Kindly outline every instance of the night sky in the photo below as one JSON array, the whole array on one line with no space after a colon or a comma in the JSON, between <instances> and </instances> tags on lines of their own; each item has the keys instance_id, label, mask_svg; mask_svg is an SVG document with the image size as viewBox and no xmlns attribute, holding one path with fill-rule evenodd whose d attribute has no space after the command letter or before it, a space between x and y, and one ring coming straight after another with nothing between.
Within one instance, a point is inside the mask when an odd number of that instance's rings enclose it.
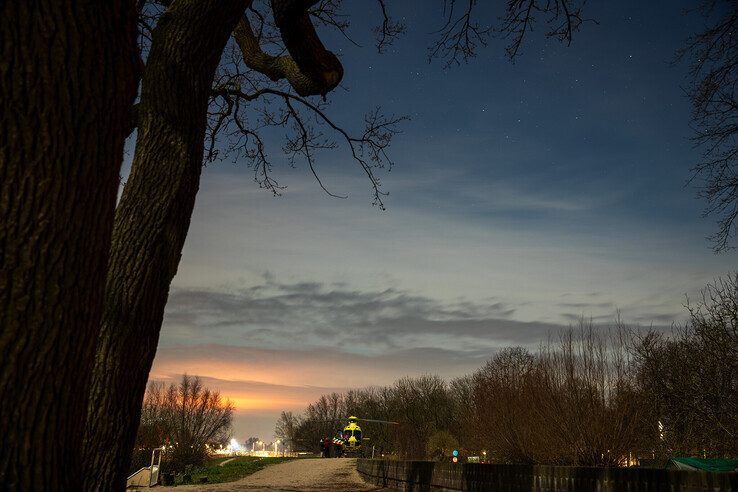
<instances>
[{"instance_id":1,"label":"night sky","mask_svg":"<svg viewBox=\"0 0 738 492\"><path fill-rule=\"evenodd\" d=\"M442 61L427 62L427 49L442 21L440 0L391 1L394 14L406 22L409 31L384 55L377 54L364 20L381 21L374 1L345 2L358 48L336 33L322 33L325 44L341 55L345 70L343 87L329 95L329 116L351 130L360 131L364 112L380 104L387 113L411 116L389 150L397 166L381 175L387 211L372 206L370 182L343 148L319 154L317 169L327 189L350 198L337 200L322 192L304 164L291 169L279 149L278 135L269 137L275 177L288 188L280 198L258 188L246 163L218 162L207 166L179 272L173 284L152 378L165 379L184 373L199 375L238 405L234 436L241 440L253 435L269 441L279 410L299 410L323 392L391 382L407 374L436 373L448 378L475 370L501 346L535 346L582 316L604 323L612 321L618 309L626 322L666 327L685 318L685 295L695 296L706 282L729 272L738 258L735 253L715 255L705 237L715 230L714 220L700 217L703 205L687 181L700 153L690 143L689 102L684 95L687 66L670 63L687 36L704 26L701 16L684 12L695 2L617 2L591 2L586 13L601 23L584 25L569 48L546 38L543 23L526 39L521 55L513 65L505 57L506 41L492 39L469 64L445 69ZM481 2L479 21L494 22L501 14L501 2Z\"/></svg>"}]
</instances>

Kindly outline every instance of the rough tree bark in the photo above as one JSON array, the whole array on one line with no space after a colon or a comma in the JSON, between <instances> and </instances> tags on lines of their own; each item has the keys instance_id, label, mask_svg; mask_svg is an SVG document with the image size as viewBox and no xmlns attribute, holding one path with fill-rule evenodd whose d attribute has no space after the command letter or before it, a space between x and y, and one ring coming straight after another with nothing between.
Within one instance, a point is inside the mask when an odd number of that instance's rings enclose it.
<instances>
[{"instance_id":1,"label":"rough tree bark","mask_svg":"<svg viewBox=\"0 0 738 492\"><path fill-rule=\"evenodd\" d=\"M90 1L64 2L49 1L0 1L0 255L0 455L0 487L6 490L80 490L82 437L79 428L86 417L88 388L102 312L103 290L126 128L137 84L136 2L119 0L101 3Z\"/></svg>"},{"instance_id":2,"label":"rough tree bark","mask_svg":"<svg viewBox=\"0 0 738 492\"><path fill-rule=\"evenodd\" d=\"M132 170L115 215L110 262L107 275L103 319L92 385L85 441L85 490L123 490L140 416L140 408L149 372L155 353L170 283L176 272L190 221L201 173L207 106L214 74L227 39L246 7L246 0L175 0L162 16L154 30L151 48L142 80L142 95L137 107L138 133Z\"/></svg>"},{"instance_id":3,"label":"rough tree bark","mask_svg":"<svg viewBox=\"0 0 738 492\"><path fill-rule=\"evenodd\" d=\"M320 95L324 95L337 86L343 75L343 68L337 56L324 47L314 28L308 12L309 8L318 3L318 0L270 0L276 26L279 28L282 40L289 53L302 73L311 79L318 88ZM310 95L311 92L300 92L299 87L294 88L302 95Z\"/></svg>"},{"instance_id":4,"label":"rough tree bark","mask_svg":"<svg viewBox=\"0 0 738 492\"><path fill-rule=\"evenodd\" d=\"M319 38L306 11L314 2L303 3L293 0L273 0L272 4L282 37L289 54L274 56L263 51L247 17L243 16L235 28L233 35L241 51L244 63L250 68L268 76L274 82L285 78L300 96L325 95L336 87L343 77L343 67L335 54L325 48Z\"/></svg>"}]
</instances>

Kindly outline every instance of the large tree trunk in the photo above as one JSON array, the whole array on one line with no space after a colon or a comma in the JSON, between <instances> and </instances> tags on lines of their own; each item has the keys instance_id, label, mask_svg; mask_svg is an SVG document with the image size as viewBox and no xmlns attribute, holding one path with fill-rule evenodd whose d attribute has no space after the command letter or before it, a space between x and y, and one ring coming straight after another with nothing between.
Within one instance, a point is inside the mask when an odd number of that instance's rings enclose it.
<instances>
[{"instance_id":1,"label":"large tree trunk","mask_svg":"<svg viewBox=\"0 0 738 492\"><path fill-rule=\"evenodd\" d=\"M7 0L0 3L0 166L0 487L6 490L79 490L81 486L81 425L86 418L88 389L102 312L104 283L124 139L136 88L136 2L118 0L105 2L81 1L76 2Z\"/></svg>"},{"instance_id":2,"label":"large tree trunk","mask_svg":"<svg viewBox=\"0 0 738 492\"><path fill-rule=\"evenodd\" d=\"M153 39L142 81L142 95L138 110L138 136L132 169L116 212L105 295L104 312L90 399L85 448L87 470L85 488L89 490L119 490L123 488L140 417L140 408L149 372L155 353L170 283L176 273L194 205L201 172L207 107L212 81L226 41L246 7L246 0L175 0L163 15L153 33Z\"/></svg>"}]
</instances>

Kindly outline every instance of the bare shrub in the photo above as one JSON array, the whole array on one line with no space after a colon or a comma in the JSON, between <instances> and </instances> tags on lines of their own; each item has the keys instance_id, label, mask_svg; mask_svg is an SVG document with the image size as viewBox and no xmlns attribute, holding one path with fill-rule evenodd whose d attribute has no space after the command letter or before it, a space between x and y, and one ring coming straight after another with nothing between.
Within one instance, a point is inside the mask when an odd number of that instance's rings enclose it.
<instances>
[{"instance_id":1,"label":"bare shrub","mask_svg":"<svg viewBox=\"0 0 738 492\"><path fill-rule=\"evenodd\" d=\"M557 344L550 343L542 349L539 358L541 392L537 407L547 431L548 449L541 454L540 461L593 466L611 466L621 464L630 453L641 449L643 432L641 427L644 404L637 387L633 360L628 351L626 333L618 321L614 330L598 329L590 322L581 320L578 329L570 329L562 333Z\"/></svg>"},{"instance_id":2,"label":"bare shrub","mask_svg":"<svg viewBox=\"0 0 738 492\"><path fill-rule=\"evenodd\" d=\"M222 401L219 392L205 388L199 378L184 375L179 383L167 385L155 382L149 384L144 400L137 441L138 447L149 448L167 444L167 462L172 469L180 469L187 465L197 465L202 463L207 454L207 446L211 447L225 444L230 436L234 406L228 401Z\"/></svg>"},{"instance_id":3,"label":"bare shrub","mask_svg":"<svg viewBox=\"0 0 738 492\"><path fill-rule=\"evenodd\" d=\"M614 330L599 329L583 319L576 329L572 328L561 333L557 341L548 341L535 355L520 347L503 349L475 374L476 425L483 446L492 460L513 463L541 463L607 466L620 464L632 453L643 448L644 403L637 386L632 358L627 349L626 331L618 323Z\"/></svg>"}]
</instances>

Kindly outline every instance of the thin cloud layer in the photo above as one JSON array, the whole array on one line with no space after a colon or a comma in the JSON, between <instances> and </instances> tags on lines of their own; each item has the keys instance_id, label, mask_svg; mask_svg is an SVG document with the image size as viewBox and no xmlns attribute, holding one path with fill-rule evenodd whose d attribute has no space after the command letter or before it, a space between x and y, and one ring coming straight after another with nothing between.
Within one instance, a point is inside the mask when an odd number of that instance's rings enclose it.
<instances>
[{"instance_id":1,"label":"thin cloud layer","mask_svg":"<svg viewBox=\"0 0 738 492\"><path fill-rule=\"evenodd\" d=\"M167 308L162 344L222 342L262 347L291 349L297 344L303 347L328 347L349 353L378 353L383 351L422 347L440 347L460 350L469 345L488 349L511 344L531 345L538 342L550 332L562 329L560 324L511 320L516 310L515 306L493 299L486 303L461 300L446 302L394 288L377 291L352 289L344 284L328 284L317 282L282 283L267 275L263 284L234 291L178 288L172 291Z\"/></svg>"}]
</instances>

